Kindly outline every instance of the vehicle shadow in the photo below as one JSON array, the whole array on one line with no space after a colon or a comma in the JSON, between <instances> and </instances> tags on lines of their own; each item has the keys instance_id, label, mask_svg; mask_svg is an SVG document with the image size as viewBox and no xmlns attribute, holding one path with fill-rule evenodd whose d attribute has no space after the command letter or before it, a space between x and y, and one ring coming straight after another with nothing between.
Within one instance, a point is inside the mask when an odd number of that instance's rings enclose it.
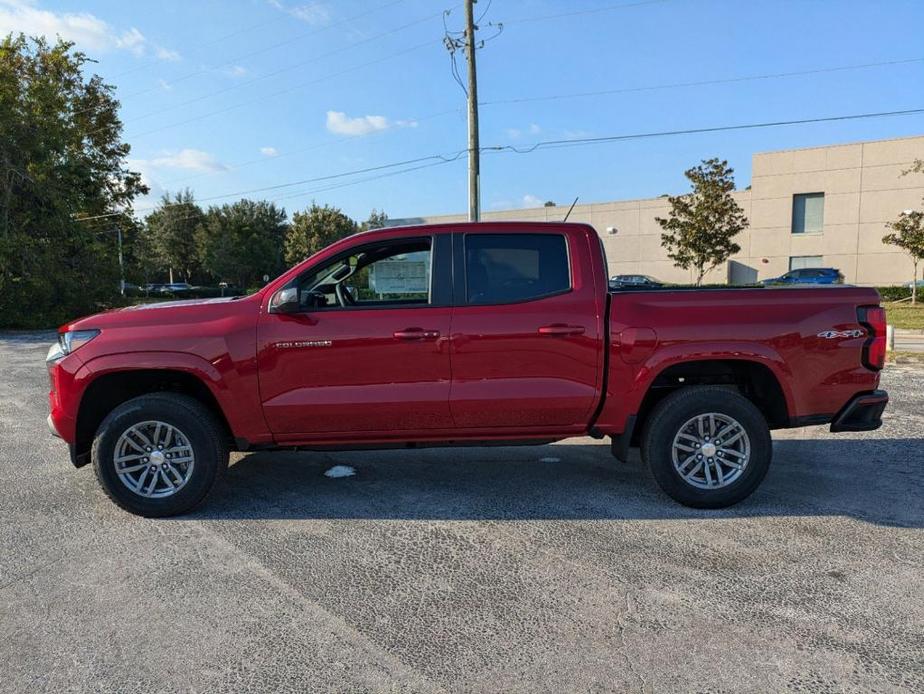
<instances>
[{"instance_id":1,"label":"vehicle shadow","mask_svg":"<svg viewBox=\"0 0 924 694\"><path fill-rule=\"evenodd\" d=\"M806 439L774 441L774 460L767 478L753 496L732 508L705 512L681 506L662 494L635 454L627 465L613 459L606 443L526 447L460 448L349 452L262 452L245 455L230 466L225 481L203 508L185 517L191 519L563 520L618 519L640 520L733 518L773 516L846 516L885 526L924 528L924 442L919 439ZM355 476L331 479L323 474L336 464L353 467Z\"/></svg>"}]
</instances>

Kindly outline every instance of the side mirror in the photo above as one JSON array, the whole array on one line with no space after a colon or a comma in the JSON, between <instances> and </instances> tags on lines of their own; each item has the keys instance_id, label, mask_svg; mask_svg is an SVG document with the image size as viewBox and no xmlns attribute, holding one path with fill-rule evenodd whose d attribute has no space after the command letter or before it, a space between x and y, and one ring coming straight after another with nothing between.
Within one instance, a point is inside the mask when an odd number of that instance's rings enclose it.
<instances>
[{"instance_id":1,"label":"side mirror","mask_svg":"<svg viewBox=\"0 0 924 694\"><path fill-rule=\"evenodd\" d=\"M274 293L269 304L269 313L291 313L298 312L299 308L298 291L298 287L291 287L282 289Z\"/></svg>"}]
</instances>

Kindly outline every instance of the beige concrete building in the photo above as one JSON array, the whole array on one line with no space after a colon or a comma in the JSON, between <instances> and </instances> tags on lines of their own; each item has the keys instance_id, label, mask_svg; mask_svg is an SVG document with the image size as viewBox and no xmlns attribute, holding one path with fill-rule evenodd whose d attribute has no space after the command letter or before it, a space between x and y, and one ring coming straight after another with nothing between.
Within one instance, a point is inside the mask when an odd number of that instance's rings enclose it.
<instances>
[{"instance_id":1,"label":"beige concrete building","mask_svg":"<svg viewBox=\"0 0 924 694\"><path fill-rule=\"evenodd\" d=\"M924 174L900 175L917 159L924 159L924 136L754 154L750 189L734 192L751 225L735 239L743 250L707 277L708 282L745 283L776 276L801 267L838 267L848 283L863 285L886 285L910 282L913 267L909 256L895 247L882 244L886 221L894 220L902 211L924 207ZM689 282L692 274L673 266L660 243L661 230L654 217L667 216L669 208L665 197L577 205L568 220L592 223L604 241L611 274L648 274L669 282ZM483 220L560 221L567 208L561 206L484 213ZM462 221L466 215L448 215L401 220L391 220L391 224Z\"/></svg>"}]
</instances>

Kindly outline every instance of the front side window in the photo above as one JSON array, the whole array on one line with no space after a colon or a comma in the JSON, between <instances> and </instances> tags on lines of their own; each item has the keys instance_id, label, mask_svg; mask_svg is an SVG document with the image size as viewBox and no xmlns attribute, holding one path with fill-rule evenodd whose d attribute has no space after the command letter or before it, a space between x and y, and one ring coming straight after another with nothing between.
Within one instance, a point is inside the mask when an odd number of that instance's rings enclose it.
<instances>
[{"instance_id":1,"label":"front side window","mask_svg":"<svg viewBox=\"0 0 924 694\"><path fill-rule=\"evenodd\" d=\"M378 245L362 247L346 257L342 257L310 272L299 279L298 286L300 308L305 311L338 308L353 308L398 307L430 304L431 268L431 238L384 242Z\"/></svg>"},{"instance_id":2,"label":"front side window","mask_svg":"<svg viewBox=\"0 0 924 694\"><path fill-rule=\"evenodd\" d=\"M568 291L571 287L568 255L565 237L557 234L467 234L465 238L466 297L469 304L489 304L510 303L530 300Z\"/></svg>"},{"instance_id":3,"label":"front side window","mask_svg":"<svg viewBox=\"0 0 924 694\"><path fill-rule=\"evenodd\" d=\"M824 193L810 193L808 194L797 194L793 196L792 229L792 233L819 233L823 231L824 217Z\"/></svg>"}]
</instances>

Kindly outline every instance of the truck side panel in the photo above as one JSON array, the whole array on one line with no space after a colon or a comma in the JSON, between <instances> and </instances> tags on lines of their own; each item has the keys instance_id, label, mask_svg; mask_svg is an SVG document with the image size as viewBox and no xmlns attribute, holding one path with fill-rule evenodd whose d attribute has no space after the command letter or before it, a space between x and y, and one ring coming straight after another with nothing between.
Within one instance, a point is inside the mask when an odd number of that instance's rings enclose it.
<instances>
[{"instance_id":1,"label":"truck side panel","mask_svg":"<svg viewBox=\"0 0 924 694\"><path fill-rule=\"evenodd\" d=\"M754 362L767 368L775 377L785 398L789 425L830 420L856 393L875 390L880 374L861 365L861 352L868 333L857 321L857 306L879 304L879 294L871 289L841 287L794 289L666 290L613 293L610 304L610 359L606 398L595 428L605 434L618 434L625 431L627 418L638 413L653 381L666 369L677 364L713 360Z\"/></svg>"}]
</instances>

